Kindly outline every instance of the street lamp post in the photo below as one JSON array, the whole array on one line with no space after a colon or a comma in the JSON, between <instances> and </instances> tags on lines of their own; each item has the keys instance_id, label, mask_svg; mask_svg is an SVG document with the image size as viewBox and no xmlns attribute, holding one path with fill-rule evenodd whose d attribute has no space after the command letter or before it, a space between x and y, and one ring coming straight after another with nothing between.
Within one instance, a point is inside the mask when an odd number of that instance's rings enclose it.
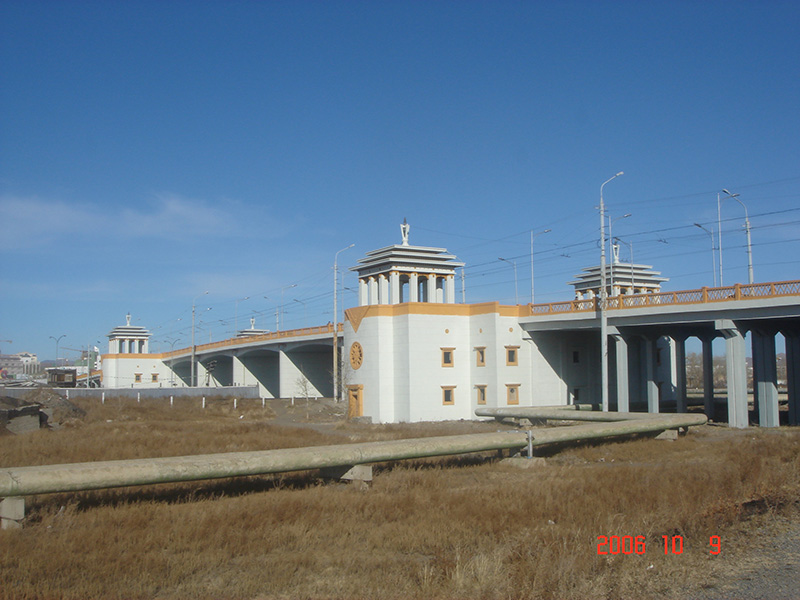
<instances>
[{"instance_id":1,"label":"street lamp post","mask_svg":"<svg viewBox=\"0 0 800 600\"><path fill-rule=\"evenodd\" d=\"M600 314L601 358L601 388L602 410L606 413L609 409L608 382L608 351L606 302L607 298L606 279L605 228L605 208L603 196L603 189L605 185L614 179L624 174L621 170L612 177L605 181L600 187L600 204L599 208L600 216L600 241L601 251L599 303Z\"/></svg>"},{"instance_id":2,"label":"street lamp post","mask_svg":"<svg viewBox=\"0 0 800 600\"><path fill-rule=\"evenodd\" d=\"M608 218L609 226L609 240L611 247L610 249L611 253L610 278L610 287L612 295L614 290L614 275L615 257L613 249L613 245L614 241L612 230L613 223L619 220L627 218L632 216L631 212L624 215L615 219Z\"/></svg>"},{"instance_id":3,"label":"street lamp post","mask_svg":"<svg viewBox=\"0 0 800 600\"><path fill-rule=\"evenodd\" d=\"M633 247L632 242L627 242L619 238L615 238L616 242L625 244L628 246L630 254L630 265L631 287L631 294L635 293L634 265L633 251ZM620 301L620 307L622 307L622 303Z\"/></svg>"},{"instance_id":4,"label":"street lamp post","mask_svg":"<svg viewBox=\"0 0 800 600\"><path fill-rule=\"evenodd\" d=\"M745 226L747 241L748 267L748 283L753 284L754 280L752 256L751 235L749 218L747 208L746 206L740 198L738 193L733 194L726 189L723 189L722 192L727 194L728 198L736 200L743 208L745 212Z\"/></svg>"},{"instance_id":5,"label":"street lamp post","mask_svg":"<svg viewBox=\"0 0 800 600\"><path fill-rule=\"evenodd\" d=\"M61 338L66 337L66 334L62 334L57 338L53 336L49 336L51 340L52 339L55 340L56 344L56 359L55 366L56 370L58 368L59 354L59 343Z\"/></svg>"},{"instance_id":6,"label":"street lamp post","mask_svg":"<svg viewBox=\"0 0 800 600\"><path fill-rule=\"evenodd\" d=\"M165 338L165 341L169 343L171 348L170 353L174 352L174 345L178 342L180 338L175 338L177 339L172 340ZM170 367L170 387L174 387L174 365ZM173 361L174 361L174 357L171 357Z\"/></svg>"},{"instance_id":7,"label":"street lamp post","mask_svg":"<svg viewBox=\"0 0 800 600\"><path fill-rule=\"evenodd\" d=\"M192 308L192 328L191 351L191 364L190 387L196 387L196 355L195 334L196 312L196 301L198 298L208 294L210 292L206 291L193 299Z\"/></svg>"},{"instance_id":8,"label":"street lamp post","mask_svg":"<svg viewBox=\"0 0 800 600\"><path fill-rule=\"evenodd\" d=\"M534 234L533 230L531 230L530 250L531 264L531 304L534 304L534 244L535 238L540 235L545 234L551 232L549 228Z\"/></svg>"},{"instance_id":9,"label":"street lamp post","mask_svg":"<svg viewBox=\"0 0 800 600\"><path fill-rule=\"evenodd\" d=\"M297 287L297 284L290 284L292 285L285 286L281 288L281 297L280 314L280 318L278 324L278 329L283 331L283 324L284 302L284 293L286 289L291 289Z\"/></svg>"},{"instance_id":10,"label":"street lamp post","mask_svg":"<svg viewBox=\"0 0 800 600\"><path fill-rule=\"evenodd\" d=\"M715 245L714 236L713 230L710 230L698 223L694 223L695 226L701 229L710 235L711 241L712 268L713 275L714 287L717 287L716 255L715 254L716 249Z\"/></svg>"},{"instance_id":11,"label":"street lamp post","mask_svg":"<svg viewBox=\"0 0 800 600\"><path fill-rule=\"evenodd\" d=\"M515 294L515 305L519 304L518 296L517 275L517 269L515 261L511 261L501 257L498 257L498 260L505 262L512 265L514 272Z\"/></svg>"},{"instance_id":12,"label":"street lamp post","mask_svg":"<svg viewBox=\"0 0 800 600\"><path fill-rule=\"evenodd\" d=\"M339 367L338 344L338 308L337 304L338 286L338 255L343 252L355 246L354 242L348 246L336 252L333 269L333 293L333 313L333 337L332 341L333 349L333 363L332 367L333 373L333 395L334 401L338 401L339 397Z\"/></svg>"},{"instance_id":13,"label":"street lamp post","mask_svg":"<svg viewBox=\"0 0 800 600\"><path fill-rule=\"evenodd\" d=\"M304 311L304 327L308 327L307 314L307 309L306 302L303 301L298 299L294 299L294 301L299 303L303 305Z\"/></svg>"},{"instance_id":14,"label":"street lamp post","mask_svg":"<svg viewBox=\"0 0 800 600\"><path fill-rule=\"evenodd\" d=\"M251 297L248 296L241 299L239 299L235 300L235 313L234 328L234 332L233 336L235 337L238 333L238 306L239 302L247 300Z\"/></svg>"}]
</instances>

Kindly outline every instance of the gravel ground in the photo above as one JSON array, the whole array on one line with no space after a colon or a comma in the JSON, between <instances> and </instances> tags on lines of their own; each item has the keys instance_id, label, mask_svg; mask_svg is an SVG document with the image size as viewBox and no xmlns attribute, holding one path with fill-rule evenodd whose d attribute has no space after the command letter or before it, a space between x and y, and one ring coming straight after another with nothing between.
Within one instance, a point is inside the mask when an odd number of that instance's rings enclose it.
<instances>
[{"instance_id":1,"label":"gravel ground","mask_svg":"<svg viewBox=\"0 0 800 600\"><path fill-rule=\"evenodd\" d=\"M731 549L721 560L717 561L706 582L700 588L688 589L683 597L693 600L800 600L800 515L795 514L792 518L771 515L762 517L763 524L751 530L750 536L743 537L740 547Z\"/></svg>"}]
</instances>

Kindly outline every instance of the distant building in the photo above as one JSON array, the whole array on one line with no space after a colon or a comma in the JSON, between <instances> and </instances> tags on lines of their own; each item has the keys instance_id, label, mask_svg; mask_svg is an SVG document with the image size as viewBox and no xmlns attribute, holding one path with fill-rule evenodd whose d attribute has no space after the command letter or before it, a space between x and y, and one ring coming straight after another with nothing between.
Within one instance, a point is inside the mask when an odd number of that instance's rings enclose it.
<instances>
[{"instance_id":1,"label":"distant building","mask_svg":"<svg viewBox=\"0 0 800 600\"><path fill-rule=\"evenodd\" d=\"M152 335L146 328L131 325L131 314L126 314L126 325L114 328L107 336L109 340L109 353L102 356L102 375L103 387L118 388L126 387L131 388L141 388L164 387L169 386L171 370L164 364L161 354L149 354L149 339Z\"/></svg>"},{"instance_id":2,"label":"distant building","mask_svg":"<svg viewBox=\"0 0 800 600\"><path fill-rule=\"evenodd\" d=\"M24 352L12 355L0 354L0 379L16 379L30 375L34 375L41 372L41 367L35 354Z\"/></svg>"},{"instance_id":3,"label":"distant building","mask_svg":"<svg viewBox=\"0 0 800 600\"><path fill-rule=\"evenodd\" d=\"M611 297L622 295L653 293L659 292L661 288L661 283L668 281L668 278L660 277L661 273L653 270L651 265L635 264L631 262L626 263L619 261L619 245L615 244L612 248L612 262L606 265L605 273L607 294ZM575 300L591 299L599 295L601 284L601 270L600 265L583 269L574 281L568 282L575 287Z\"/></svg>"}]
</instances>

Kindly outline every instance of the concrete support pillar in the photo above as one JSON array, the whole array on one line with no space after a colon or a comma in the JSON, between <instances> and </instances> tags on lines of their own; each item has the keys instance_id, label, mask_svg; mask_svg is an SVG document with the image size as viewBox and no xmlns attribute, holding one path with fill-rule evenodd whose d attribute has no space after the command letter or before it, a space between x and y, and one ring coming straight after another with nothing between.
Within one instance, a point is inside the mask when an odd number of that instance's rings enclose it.
<instances>
[{"instance_id":1,"label":"concrete support pillar","mask_svg":"<svg viewBox=\"0 0 800 600\"><path fill-rule=\"evenodd\" d=\"M675 352L675 377L677 409L678 414L687 412L687 380L686 376L685 337L673 337Z\"/></svg>"},{"instance_id":2,"label":"concrete support pillar","mask_svg":"<svg viewBox=\"0 0 800 600\"><path fill-rule=\"evenodd\" d=\"M645 387L648 409L648 413L659 413L659 392L656 380L656 360L657 346L656 348L657 339L651 338L645 338L644 343L644 363Z\"/></svg>"},{"instance_id":3,"label":"concrete support pillar","mask_svg":"<svg viewBox=\"0 0 800 600\"><path fill-rule=\"evenodd\" d=\"M389 300L391 304L400 304L400 290L401 292L400 276L398 272L392 271L389 278L390 300Z\"/></svg>"},{"instance_id":4,"label":"concrete support pillar","mask_svg":"<svg viewBox=\"0 0 800 600\"><path fill-rule=\"evenodd\" d=\"M379 274L378 279L379 299L378 304L390 304L389 287L389 283L388 279L385 274Z\"/></svg>"},{"instance_id":5,"label":"concrete support pillar","mask_svg":"<svg viewBox=\"0 0 800 600\"><path fill-rule=\"evenodd\" d=\"M409 302L419 302L419 296L418 292L419 282L417 273L411 273L409 276Z\"/></svg>"},{"instance_id":6,"label":"concrete support pillar","mask_svg":"<svg viewBox=\"0 0 800 600\"><path fill-rule=\"evenodd\" d=\"M359 302L359 306L365 306L369 304L369 290L367 281L363 279L359 279L359 289L358 294Z\"/></svg>"},{"instance_id":7,"label":"concrete support pillar","mask_svg":"<svg viewBox=\"0 0 800 600\"><path fill-rule=\"evenodd\" d=\"M714 401L714 386L713 363L713 336L706 336L701 338L702 346L703 385L704 395L704 412L709 419L713 419L715 410Z\"/></svg>"},{"instance_id":8,"label":"concrete support pillar","mask_svg":"<svg viewBox=\"0 0 800 600\"><path fill-rule=\"evenodd\" d=\"M447 275L445 282L445 295L444 302L450 304L455 303L455 275Z\"/></svg>"},{"instance_id":9,"label":"concrete support pillar","mask_svg":"<svg viewBox=\"0 0 800 600\"><path fill-rule=\"evenodd\" d=\"M752 330L752 336L754 377L753 375L754 394L759 416L759 426L764 427L779 427L777 380L777 361L774 332L768 331Z\"/></svg>"},{"instance_id":10,"label":"concrete support pillar","mask_svg":"<svg viewBox=\"0 0 800 600\"><path fill-rule=\"evenodd\" d=\"M630 401L629 386L628 344L624 337L618 333L614 333L612 337L615 343L616 369L617 410L620 412L629 412Z\"/></svg>"},{"instance_id":11,"label":"concrete support pillar","mask_svg":"<svg viewBox=\"0 0 800 600\"><path fill-rule=\"evenodd\" d=\"M379 304L378 291L378 283L374 277L368 277L369 300L369 304L374 305Z\"/></svg>"},{"instance_id":12,"label":"concrete support pillar","mask_svg":"<svg viewBox=\"0 0 800 600\"><path fill-rule=\"evenodd\" d=\"M728 426L739 428L745 428L749 426L748 411L747 378L745 343L744 334L733 321L727 319L715 321L715 327L725 337L726 349L726 361L728 416Z\"/></svg>"},{"instance_id":13,"label":"concrete support pillar","mask_svg":"<svg viewBox=\"0 0 800 600\"><path fill-rule=\"evenodd\" d=\"M788 405L788 425L800 425L800 331L784 331L786 349Z\"/></svg>"},{"instance_id":14,"label":"concrete support pillar","mask_svg":"<svg viewBox=\"0 0 800 600\"><path fill-rule=\"evenodd\" d=\"M436 280L437 278L435 274L429 274L427 277L426 297L425 301L434 303L437 301L436 296L437 287L436 284Z\"/></svg>"},{"instance_id":15,"label":"concrete support pillar","mask_svg":"<svg viewBox=\"0 0 800 600\"><path fill-rule=\"evenodd\" d=\"M25 514L25 501L24 497L12 497L0 498L0 528L5 529L21 529Z\"/></svg>"},{"instance_id":16,"label":"concrete support pillar","mask_svg":"<svg viewBox=\"0 0 800 600\"><path fill-rule=\"evenodd\" d=\"M196 379L195 384L196 387L206 387L206 381L208 372L206 368L198 358L196 363L195 374Z\"/></svg>"}]
</instances>

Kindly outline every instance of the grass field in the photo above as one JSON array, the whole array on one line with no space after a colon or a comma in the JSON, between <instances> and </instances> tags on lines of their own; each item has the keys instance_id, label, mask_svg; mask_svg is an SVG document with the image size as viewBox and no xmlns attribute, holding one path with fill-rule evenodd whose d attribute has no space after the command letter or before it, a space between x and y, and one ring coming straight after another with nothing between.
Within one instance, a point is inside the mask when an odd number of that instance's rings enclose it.
<instances>
[{"instance_id":1,"label":"grass field","mask_svg":"<svg viewBox=\"0 0 800 600\"><path fill-rule=\"evenodd\" d=\"M379 465L370 490L320 480L315 472L27 498L25 529L0 532L0 598L230 598L257 599L280 598L683 598L688 590L714 587L716 577L752 543L752 531L774 522L797 522L800 514L800 432L795 428L734 430L706 425L673 442L645 439L572 448L555 453L526 470L485 455ZM299 410L295 427L255 404L233 410L229 403L211 404L205 412L196 405L114 402L82 404L87 416L67 422L61 430L0 437L0 467L264 449L498 430L497 424L465 422L384 426L335 422L308 426ZM645 536L643 552L598 555L598 536ZM664 554L663 536L683 540L681 554ZM721 554L711 555L710 536L719 536Z\"/></svg>"}]
</instances>

